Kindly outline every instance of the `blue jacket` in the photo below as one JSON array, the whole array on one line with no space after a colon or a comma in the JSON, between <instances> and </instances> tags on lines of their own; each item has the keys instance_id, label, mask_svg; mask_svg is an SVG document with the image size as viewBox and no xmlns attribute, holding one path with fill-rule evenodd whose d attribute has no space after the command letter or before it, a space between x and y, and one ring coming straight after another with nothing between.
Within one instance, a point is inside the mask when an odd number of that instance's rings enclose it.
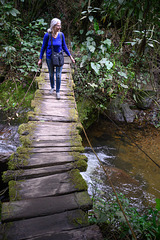
<instances>
[{"instance_id":1,"label":"blue jacket","mask_svg":"<svg viewBox=\"0 0 160 240\"><path fill-rule=\"evenodd\" d=\"M55 52L59 52L63 49L68 56L70 56L71 55L66 45L65 40L64 34L62 32L62 41L60 35L58 32L58 35L56 39L52 37L53 41L53 49ZM49 36L48 32L44 35L43 42L40 53L40 59L42 59L45 51L46 51L46 58L51 59L52 50L51 45L51 38L49 38Z\"/></svg>"}]
</instances>

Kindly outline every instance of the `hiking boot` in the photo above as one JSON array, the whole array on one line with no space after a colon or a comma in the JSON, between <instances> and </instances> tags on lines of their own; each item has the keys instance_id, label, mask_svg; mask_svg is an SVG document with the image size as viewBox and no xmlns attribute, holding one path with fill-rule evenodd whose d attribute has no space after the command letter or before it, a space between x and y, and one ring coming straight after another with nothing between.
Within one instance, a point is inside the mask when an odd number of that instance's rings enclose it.
<instances>
[{"instance_id":1,"label":"hiking boot","mask_svg":"<svg viewBox=\"0 0 160 240\"><path fill-rule=\"evenodd\" d=\"M54 88L50 88L52 89L48 92L51 94L53 94L54 90Z\"/></svg>"},{"instance_id":2,"label":"hiking boot","mask_svg":"<svg viewBox=\"0 0 160 240\"><path fill-rule=\"evenodd\" d=\"M56 93L56 97L59 101L60 97L60 93L58 93L60 92Z\"/></svg>"}]
</instances>

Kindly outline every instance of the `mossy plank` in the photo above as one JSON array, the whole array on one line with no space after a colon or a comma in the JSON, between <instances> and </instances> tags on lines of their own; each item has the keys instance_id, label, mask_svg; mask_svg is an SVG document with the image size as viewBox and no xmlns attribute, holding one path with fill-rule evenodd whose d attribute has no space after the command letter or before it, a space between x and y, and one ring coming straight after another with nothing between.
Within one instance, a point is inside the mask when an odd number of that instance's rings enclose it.
<instances>
[{"instance_id":1,"label":"mossy plank","mask_svg":"<svg viewBox=\"0 0 160 240\"><path fill-rule=\"evenodd\" d=\"M77 147L56 147L52 146L54 147L43 147L37 148L39 147L35 148L33 148L28 152L33 153L48 153L63 152L74 152L72 151L77 152L82 152L82 153L84 152L84 148L83 146Z\"/></svg>"},{"instance_id":2,"label":"mossy plank","mask_svg":"<svg viewBox=\"0 0 160 240\"><path fill-rule=\"evenodd\" d=\"M56 152L52 153L36 153L32 154L28 160L28 164L22 167L25 169L30 168L36 168L50 166L59 165L68 163L72 163L76 161L82 160L87 161L87 159L85 155L81 155L79 152L75 152L73 155L71 152Z\"/></svg>"},{"instance_id":3,"label":"mossy plank","mask_svg":"<svg viewBox=\"0 0 160 240\"><path fill-rule=\"evenodd\" d=\"M25 200L10 202L3 203L2 208L2 222L6 222L18 220L25 219L42 216L50 215L67 211L70 211L76 209L81 209L87 211L91 209L92 207L92 202L87 192L81 192L77 193L71 193L66 195L50 197L46 197L38 199L33 199Z\"/></svg>"},{"instance_id":4,"label":"mossy plank","mask_svg":"<svg viewBox=\"0 0 160 240\"><path fill-rule=\"evenodd\" d=\"M3 180L4 182L8 182L11 180L15 180L16 178L16 181L29 179L34 178L42 177L51 175L65 172L70 170L76 167L76 168L81 169L81 168L76 165L74 165L70 163L65 163L67 164L60 165L48 166L40 168L40 167L38 168L14 170L9 170L4 172L3 175Z\"/></svg>"},{"instance_id":5,"label":"mossy plank","mask_svg":"<svg viewBox=\"0 0 160 240\"><path fill-rule=\"evenodd\" d=\"M63 173L51 175L51 176L40 177L38 178L28 179L24 181L16 181L15 186L13 189L15 189L12 195L12 199L16 200L20 198L21 199L26 199L44 197L54 196L59 195L68 194L73 192L82 191L86 191L87 189L87 185L85 181L82 177L78 170L72 170L69 172ZM18 192L18 195L16 195L16 192ZM9 184L12 182L10 180Z\"/></svg>"},{"instance_id":6,"label":"mossy plank","mask_svg":"<svg viewBox=\"0 0 160 240\"><path fill-rule=\"evenodd\" d=\"M68 211L61 213L40 217L22 220L13 222L8 228L8 224L10 224L11 223L6 223L6 230L7 228L5 235L6 235L6 239L14 240L31 239L38 238L44 239L42 240L47 239L49 238L44 238L44 235L49 233L49 235L53 234L53 236L52 237L56 235L57 234L76 229L81 227L85 227L89 226L88 221L88 217L86 213L84 211L80 210L71 210L73 211ZM63 238L57 238L60 239L65 239ZM66 238L69 239L71 238Z\"/></svg>"},{"instance_id":7,"label":"mossy plank","mask_svg":"<svg viewBox=\"0 0 160 240\"><path fill-rule=\"evenodd\" d=\"M36 114L32 112L30 112L26 115L28 116L28 120L35 121L49 121L58 122L56 123L61 122L77 122L77 116L73 117L75 116L71 117L73 116L55 116L48 114Z\"/></svg>"}]
</instances>

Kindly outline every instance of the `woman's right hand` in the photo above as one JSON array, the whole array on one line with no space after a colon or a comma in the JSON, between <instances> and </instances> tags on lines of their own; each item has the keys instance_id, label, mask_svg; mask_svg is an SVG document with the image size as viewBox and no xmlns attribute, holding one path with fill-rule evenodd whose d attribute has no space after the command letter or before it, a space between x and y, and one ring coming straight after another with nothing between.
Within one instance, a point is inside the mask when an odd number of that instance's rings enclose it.
<instances>
[{"instance_id":1,"label":"woman's right hand","mask_svg":"<svg viewBox=\"0 0 160 240\"><path fill-rule=\"evenodd\" d=\"M39 68L42 64L42 59L39 59L38 64Z\"/></svg>"}]
</instances>

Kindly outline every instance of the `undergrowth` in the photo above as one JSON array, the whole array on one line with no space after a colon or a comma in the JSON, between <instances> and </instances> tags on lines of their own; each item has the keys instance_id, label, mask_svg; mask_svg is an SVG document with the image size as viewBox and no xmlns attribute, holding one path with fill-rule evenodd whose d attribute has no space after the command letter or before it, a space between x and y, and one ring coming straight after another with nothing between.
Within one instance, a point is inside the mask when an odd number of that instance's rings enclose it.
<instances>
[{"instance_id":1,"label":"undergrowth","mask_svg":"<svg viewBox=\"0 0 160 240\"><path fill-rule=\"evenodd\" d=\"M118 240L121 239L134 239L132 235L131 231L127 223L118 203L115 195L111 195L107 202L102 198L98 196L93 196L93 211L90 212L89 220L91 224L95 223L99 225L103 234L105 240L114 239ZM133 229L134 233L139 240L149 240L153 239L156 240L160 239L160 199L156 199L156 203L157 203L155 208L149 208L143 212L139 212L136 208L132 206L128 198L126 198L123 194L119 193L118 197L126 215L130 224L131 228Z\"/></svg>"}]
</instances>

